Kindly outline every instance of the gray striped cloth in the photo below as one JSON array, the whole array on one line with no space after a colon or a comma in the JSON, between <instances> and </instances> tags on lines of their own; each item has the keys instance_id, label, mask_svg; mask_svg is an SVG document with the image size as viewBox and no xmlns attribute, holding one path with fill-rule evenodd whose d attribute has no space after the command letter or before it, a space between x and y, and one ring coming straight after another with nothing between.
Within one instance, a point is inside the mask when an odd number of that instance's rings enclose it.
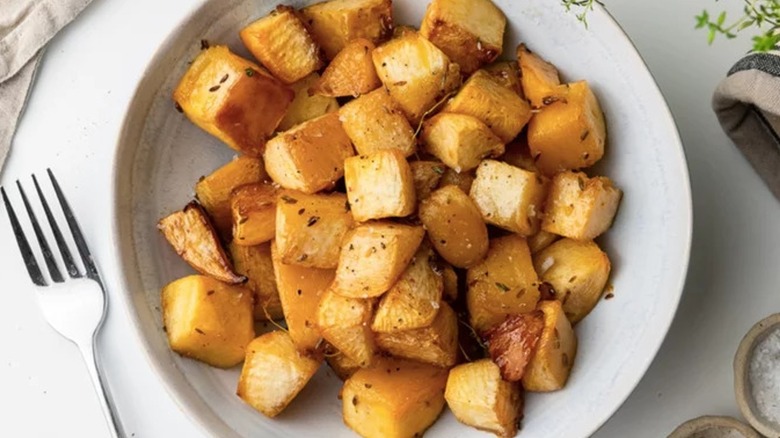
<instances>
[{"instance_id":1,"label":"gray striped cloth","mask_svg":"<svg viewBox=\"0 0 780 438\"><path fill-rule=\"evenodd\" d=\"M0 173L9 151L17 125L26 104L45 45L65 26L73 20L92 0L0 0Z\"/></svg>"},{"instance_id":2,"label":"gray striped cloth","mask_svg":"<svg viewBox=\"0 0 780 438\"><path fill-rule=\"evenodd\" d=\"M735 64L729 72L727 78L721 82L714 93L713 108L724 130L765 182L776 198L780 201L780 50L762 53L751 53Z\"/></svg>"}]
</instances>

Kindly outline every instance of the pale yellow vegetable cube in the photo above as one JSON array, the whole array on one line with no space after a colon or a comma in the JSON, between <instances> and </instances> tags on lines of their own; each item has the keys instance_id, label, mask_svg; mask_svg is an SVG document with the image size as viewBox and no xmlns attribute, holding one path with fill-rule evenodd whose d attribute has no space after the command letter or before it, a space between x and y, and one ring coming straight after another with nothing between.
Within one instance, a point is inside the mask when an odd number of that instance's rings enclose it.
<instances>
[{"instance_id":1,"label":"pale yellow vegetable cube","mask_svg":"<svg viewBox=\"0 0 780 438\"><path fill-rule=\"evenodd\" d=\"M284 264L275 244L272 244L272 258L278 293L289 332L298 349L302 351L313 351L318 347L321 341L321 335L316 323L316 310L321 297L331 284L336 273L332 270L320 269Z\"/></svg>"},{"instance_id":2,"label":"pale yellow vegetable cube","mask_svg":"<svg viewBox=\"0 0 780 438\"><path fill-rule=\"evenodd\" d=\"M503 51L504 32L506 25L506 18L501 10L489 0L433 0L429 5L422 22L420 33L430 40L446 53L453 61L458 63L466 74L472 73L483 65L494 61Z\"/></svg>"},{"instance_id":3,"label":"pale yellow vegetable cube","mask_svg":"<svg viewBox=\"0 0 780 438\"><path fill-rule=\"evenodd\" d=\"M507 316L526 313L534 310L540 297L538 277L533 265L529 248L525 239L517 235L509 235L503 237L492 239L487 256L484 260L467 271L467 305L470 317L471 326L480 333L504 321Z\"/></svg>"},{"instance_id":4,"label":"pale yellow vegetable cube","mask_svg":"<svg viewBox=\"0 0 780 438\"><path fill-rule=\"evenodd\" d=\"M254 316L255 320L279 319L283 318L281 303L277 289L271 253L271 246L269 242L255 246L246 246L238 245L232 242L229 246L236 272L247 277L246 285L255 295Z\"/></svg>"},{"instance_id":5,"label":"pale yellow vegetable cube","mask_svg":"<svg viewBox=\"0 0 780 438\"><path fill-rule=\"evenodd\" d=\"M237 395L255 409L269 417L275 417L284 410L316 373L323 360L307 356L298 351L290 336L282 331L274 331L261 336L252 341L247 348L246 358L238 384Z\"/></svg>"},{"instance_id":6,"label":"pale yellow vegetable cube","mask_svg":"<svg viewBox=\"0 0 780 438\"><path fill-rule=\"evenodd\" d=\"M298 17L297 12L292 7L280 5L268 15L252 23L240 31L240 37L247 49L275 76L287 84L293 83L320 69L323 64L320 54L320 49L312 38L304 24Z\"/></svg>"},{"instance_id":7,"label":"pale yellow vegetable cube","mask_svg":"<svg viewBox=\"0 0 780 438\"><path fill-rule=\"evenodd\" d=\"M439 311L443 288L443 279L440 272L434 272L435 254L428 244L422 244L407 268L392 288L383 295L379 304L371 327L374 332L386 333L413 329L430 326Z\"/></svg>"},{"instance_id":8,"label":"pale yellow vegetable cube","mask_svg":"<svg viewBox=\"0 0 780 438\"><path fill-rule=\"evenodd\" d=\"M458 420L462 423L497 435L501 437L514 437L517 432L517 423L521 417L523 404L522 392L519 385L502 380L499 367L489 359L482 359L477 361L460 365L450 370L445 391L445 397L448 406Z\"/></svg>"},{"instance_id":9,"label":"pale yellow vegetable cube","mask_svg":"<svg viewBox=\"0 0 780 438\"><path fill-rule=\"evenodd\" d=\"M494 134L487 125L475 117L463 114L447 113L440 113L428 120L424 123L421 137L427 151L439 159L458 173L476 168L484 158L500 156L504 153L505 147L501 139Z\"/></svg>"},{"instance_id":10,"label":"pale yellow vegetable cube","mask_svg":"<svg viewBox=\"0 0 780 438\"><path fill-rule=\"evenodd\" d=\"M538 308L544 312L544 328L535 352L527 366L522 379L522 385L527 391L538 392L546 392L558 390L564 387L567 381L573 365L577 349L577 339L570 323L564 313L560 302L556 300L540 302Z\"/></svg>"},{"instance_id":11,"label":"pale yellow vegetable cube","mask_svg":"<svg viewBox=\"0 0 780 438\"><path fill-rule=\"evenodd\" d=\"M447 303L441 302L436 317L429 326L407 330L376 334L376 343L383 350L394 356L410 359L442 367L450 367L456 363L458 352L458 323L456 314Z\"/></svg>"},{"instance_id":12,"label":"pale yellow vegetable cube","mask_svg":"<svg viewBox=\"0 0 780 438\"><path fill-rule=\"evenodd\" d=\"M319 81L320 75L315 72L296 82L289 86L295 93L295 97L291 103L284 117L278 126L278 130L285 131L303 122L319 117L328 113L338 111L340 106L335 98L309 93L310 89Z\"/></svg>"},{"instance_id":13,"label":"pale yellow vegetable cube","mask_svg":"<svg viewBox=\"0 0 780 438\"><path fill-rule=\"evenodd\" d=\"M354 155L352 144L343 129L336 113L331 113L308 121L278 135L267 143L264 157L267 171L273 180L284 188L310 193L314 193L334 186L344 173L343 164L345 159Z\"/></svg>"},{"instance_id":14,"label":"pale yellow vegetable cube","mask_svg":"<svg viewBox=\"0 0 780 438\"><path fill-rule=\"evenodd\" d=\"M313 4L301 10L303 18L315 40L322 48L327 59L333 59L350 41L360 38L365 38L377 44L392 35L393 25L393 19L392 0L330 0Z\"/></svg>"},{"instance_id":15,"label":"pale yellow vegetable cube","mask_svg":"<svg viewBox=\"0 0 780 438\"><path fill-rule=\"evenodd\" d=\"M372 52L376 47L370 40L361 38L349 42L325 69L321 78L311 91L320 95L336 97L357 97L379 88L382 84L377 75L372 59Z\"/></svg>"},{"instance_id":16,"label":"pale yellow vegetable cube","mask_svg":"<svg viewBox=\"0 0 780 438\"><path fill-rule=\"evenodd\" d=\"M474 116L488 126L504 143L508 143L514 139L531 119L532 114L530 105L515 92L498 82L491 74L484 70L479 70L470 77L455 97L446 104L442 111Z\"/></svg>"},{"instance_id":17,"label":"pale yellow vegetable cube","mask_svg":"<svg viewBox=\"0 0 780 438\"><path fill-rule=\"evenodd\" d=\"M602 234L610 228L615 217L622 193L608 177L598 177L590 178L584 173L564 172L556 175L553 179L547 201L545 217L541 227L548 232L579 240L591 240Z\"/></svg>"},{"instance_id":18,"label":"pale yellow vegetable cube","mask_svg":"<svg viewBox=\"0 0 780 438\"><path fill-rule=\"evenodd\" d=\"M244 358L246 346L255 337L252 314L252 292L241 286L232 286L206 276L192 275L172 282L163 288L161 299L164 326L171 349L180 354L220 368L230 368L240 363Z\"/></svg>"},{"instance_id":19,"label":"pale yellow vegetable cube","mask_svg":"<svg viewBox=\"0 0 780 438\"><path fill-rule=\"evenodd\" d=\"M520 44L517 49L517 58L521 72L520 76L523 90L525 96L530 102L533 107L540 108L554 102L560 98L560 83L559 73L555 66L542 58L538 55L531 52L524 44Z\"/></svg>"},{"instance_id":20,"label":"pale yellow vegetable cube","mask_svg":"<svg viewBox=\"0 0 780 438\"><path fill-rule=\"evenodd\" d=\"M368 366L373 362L376 349L373 334L370 327L371 320L373 316L373 299L346 298L331 291L326 291L321 299L317 309L317 322L323 338L345 355L362 367Z\"/></svg>"},{"instance_id":21,"label":"pale yellow vegetable cube","mask_svg":"<svg viewBox=\"0 0 780 438\"><path fill-rule=\"evenodd\" d=\"M346 196L341 193L308 195L300 192L284 190L278 195L276 214L276 245L283 263L309 267L327 269L336 268L343 238L353 224L353 218L348 208Z\"/></svg>"},{"instance_id":22,"label":"pale yellow vegetable cube","mask_svg":"<svg viewBox=\"0 0 780 438\"><path fill-rule=\"evenodd\" d=\"M231 209L233 220L233 235L234 241L237 245L252 246L264 243L274 238L275 232L276 200L278 190L270 183L256 183L242 186L234 190L231 200Z\"/></svg>"},{"instance_id":23,"label":"pale yellow vegetable cube","mask_svg":"<svg viewBox=\"0 0 780 438\"><path fill-rule=\"evenodd\" d=\"M471 188L470 196L474 201L482 214L483 219L490 224L512 231L524 236L531 236L538 231L549 183L545 178L531 172L494 160L484 160L477 169L476 178Z\"/></svg>"},{"instance_id":24,"label":"pale yellow vegetable cube","mask_svg":"<svg viewBox=\"0 0 780 438\"><path fill-rule=\"evenodd\" d=\"M255 156L261 156L266 143L280 122L294 96L294 92L283 83L258 65L234 54L225 46L213 46L200 52L174 91L174 100L177 106L191 121L202 129L218 138L230 147L244 154Z\"/></svg>"},{"instance_id":25,"label":"pale yellow vegetable cube","mask_svg":"<svg viewBox=\"0 0 780 438\"><path fill-rule=\"evenodd\" d=\"M433 245L441 257L452 265L463 268L472 266L484 258L488 250L488 231L479 209L472 199L457 186L451 185L438 189L420 204L418 215L425 227Z\"/></svg>"},{"instance_id":26,"label":"pale yellow vegetable cube","mask_svg":"<svg viewBox=\"0 0 780 438\"><path fill-rule=\"evenodd\" d=\"M596 306L605 288L611 269L611 264L607 255L593 241L577 241L569 239L562 239L537 254L534 258L534 265L541 279L553 287L555 299L562 303L564 312L571 323L575 324L585 317Z\"/></svg>"},{"instance_id":27,"label":"pale yellow vegetable cube","mask_svg":"<svg viewBox=\"0 0 780 438\"><path fill-rule=\"evenodd\" d=\"M425 232L421 226L404 225L381 221L366 223L358 226L347 234L343 243L333 288L334 292L346 297L367 298L379 296L389 290L406 268L422 241Z\"/></svg>"},{"instance_id":28,"label":"pale yellow vegetable cube","mask_svg":"<svg viewBox=\"0 0 780 438\"><path fill-rule=\"evenodd\" d=\"M538 169L546 175L550 176L562 171L590 167L600 160L604 154L607 132L603 113L596 97L585 80L558 87L562 90L560 98L546 106L534 116L528 126L527 135L530 150Z\"/></svg>"},{"instance_id":29,"label":"pale yellow vegetable cube","mask_svg":"<svg viewBox=\"0 0 780 438\"><path fill-rule=\"evenodd\" d=\"M386 358L373 366L359 370L346 381L342 389L343 417L345 424L359 435L366 438L409 438L423 435L424 431L433 424L440 414L444 406L444 392L448 370L430 365L390 358Z\"/></svg>"},{"instance_id":30,"label":"pale yellow vegetable cube","mask_svg":"<svg viewBox=\"0 0 780 438\"><path fill-rule=\"evenodd\" d=\"M413 154L416 148L416 140L414 131L399 106L384 87L382 87L351 101L343 106L339 112L343 128L353 143L358 153L364 155L388 149L394 149L400 151L405 157Z\"/></svg>"},{"instance_id":31,"label":"pale yellow vegetable cube","mask_svg":"<svg viewBox=\"0 0 780 438\"><path fill-rule=\"evenodd\" d=\"M263 182L268 177L261 159L244 156L239 156L198 181L195 187L196 197L212 219L215 227L223 237L230 237L232 230L232 224L231 201L234 190L243 185Z\"/></svg>"},{"instance_id":32,"label":"pale yellow vegetable cube","mask_svg":"<svg viewBox=\"0 0 780 438\"><path fill-rule=\"evenodd\" d=\"M416 33L409 33L376 48L373 52L373 61L379 77L391 95L398 103L410 121L415 124L419 123L426 112L430 110L442 99L459 87L461 80L461 73L458 64L452 63L444 53L426 38Z\"/></svg>"},{"instance_id":33,"label":"pale yellow vegetable cube","mask_svg":"<svg viewBox=\"0 0 780 438\"><path fill-rule=\"evenodd\" d=\"M362 155L349 158L344 162L346 190L353 216L357 221L362 222L373 219L407 216L414 212L416 205L416 195L413 176L409 164L401 153L395 150L382 150L369 155Z\"/></svg>"}]
</instances>

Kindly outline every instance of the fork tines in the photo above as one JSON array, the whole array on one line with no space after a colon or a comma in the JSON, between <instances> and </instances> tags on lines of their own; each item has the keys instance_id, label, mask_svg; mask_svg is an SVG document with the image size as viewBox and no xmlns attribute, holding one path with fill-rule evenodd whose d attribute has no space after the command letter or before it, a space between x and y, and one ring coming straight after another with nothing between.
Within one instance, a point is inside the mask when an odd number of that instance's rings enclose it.
<instances>
[{"instance_id":1,"label":"fork tines","mask_svg":"<svg viewBox=\"0 0 780 438\"><path fill-rule=\"evenodd\" d=\"M0 192L19 248L31 280L37 285L46 286L47 282L40 268L33 251L4 188L0 186ZM82 233L56 179L50 169L46 169L63 213L85 268L87 277L98 280L97 270ZM51 280L56 283L60 283L65 280L45 235L42 230L35 214L21 183L17 179L16 184L43 256ZM36 193L42 206L67 272L71 278L81 278L82 276L74 260L67 243L43 193L35 175L32 178Z\"/></svg>"}]
</instances>

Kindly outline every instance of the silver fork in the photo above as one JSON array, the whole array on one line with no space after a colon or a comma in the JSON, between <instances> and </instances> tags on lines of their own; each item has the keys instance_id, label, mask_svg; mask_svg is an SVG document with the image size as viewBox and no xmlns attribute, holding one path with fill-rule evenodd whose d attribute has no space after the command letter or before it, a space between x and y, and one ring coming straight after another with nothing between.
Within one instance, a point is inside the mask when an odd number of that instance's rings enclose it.
<instances>
[{"instance_id":1,"label":"silver fork","mask_svg":"<svg viewBox=\"0 0 780 438\"><path fill-rule=\"evenodd\" d=\"M48 322L57 332L77 345L83 357L100 402L111 437L120 437L118 423L99 371L99 363L95 354L96 339L103 323L107 307L106 291L80 228L51 170L46 169L86 272L80 272L35 176L32 176L33 183L63 260L69 279L64 278L20 182L16 183L42 253L52 285L48 283L39 265L3 187L0 190L21 254L32 282L37 286L37 298L42 311Z\"/></svg>"}]
</instances>

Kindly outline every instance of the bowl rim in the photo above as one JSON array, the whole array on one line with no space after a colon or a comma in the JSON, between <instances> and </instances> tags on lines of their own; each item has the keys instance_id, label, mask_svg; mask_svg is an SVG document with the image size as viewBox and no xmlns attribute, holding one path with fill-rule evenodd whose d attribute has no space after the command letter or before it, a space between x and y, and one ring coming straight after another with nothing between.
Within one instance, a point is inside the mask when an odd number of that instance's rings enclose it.
<instances>
[{"instance_id":1,"label":"bowl rim","mask_svg":"<svg viewBox=\"0 0 780 438\"><path fill-rule=\"evenodd\" d=\"M780 330L780 313L775 313L756 323L746 334L740 343L734 358L734 389L737 403L742 414L751 426L765 436L780 436L780 427L774 426L754 410L754 401L751 394L751 386L749 380L749 371L750 359L757 343L762 340L771 332L775 330Z\"/></svg>"},{"instance_id":2,"label":"bowl rim","mask_svg":"<svg viewBox=\"0 0 780 438\"><path fill-rule=\"evenodd\" d=\"M743 434L746 438L760 438L757 432L748 425L737 419L730 416L709 416L705 415L687 421L678 426L667 438L689 438L698 432L702 432L712 428L720 428L738 431Z\"/></svg>"},{"instance_id":3,"label":"bowl rim","mask_svg":"<svg viewBox=\"0 0 780 438\"><path fill-rule=\"evenodd\" d=\"M121 206L120 195L123 191L121 177L123 145L130 134L132 117L131 110L141 98L146 82L151 80L150 68L160 63L167 56L167 50L174 42L175 30L194 20L214 0L199 0L175 23L148 60L125 107L121 127L118 133L113 154L111 190L113 197L110 207L110 236L113 257L119 267L116 279L124 292L119 294L135 333L139 336L143 354L154 374L159 378L168 394L183 413L207 435L222 437L227 430L234 436L240 436L231 428L221 429L201 415L195 415L202 407L176 389L173 384L165 378L169 364L155 355L151 343L145 336L138 313L133 310L133 301L127 287L131 282L122 249L121 220L118 214ZM679 129L666 100L655 78L633 41L618 22L603 5L597 4L591 14L602 17L608 25L612 25L630 46L631 62L642 68L649 78L648 89L661 104L662 112L655 115L670 128L668 134L675 144L676 162L680 163L681 180L685 183L676 189L682 190L679 221L681 225L682 265L671 304L664 320L655 325L662 333L647 350L650 354L634 368L639 370L621 395L616 397L617 401L611 413L590 423L590 429L582 431L584 436L593 435L616 413L634 391L652 364L668 334L679 307L689 269L693 232L693 204L688 164Z\"/></svg>"}]
</instances>

